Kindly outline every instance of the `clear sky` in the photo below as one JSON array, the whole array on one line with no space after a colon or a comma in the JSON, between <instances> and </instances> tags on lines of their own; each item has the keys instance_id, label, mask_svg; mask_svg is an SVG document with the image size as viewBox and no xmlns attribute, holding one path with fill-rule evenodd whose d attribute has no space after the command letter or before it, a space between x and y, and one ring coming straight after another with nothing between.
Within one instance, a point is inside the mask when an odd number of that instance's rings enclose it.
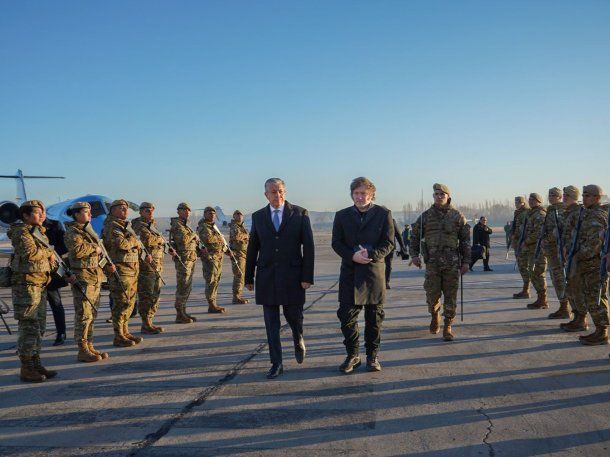
<instances>
[{"instance_id":1,"label":"clear sky","mask_svg":"<svg viewBox=\"0 0 610 457\"><path fill-rule=\"evenodd\" d=\"M62 174L66 181L29 182L29 195L50 203L88 193L156 202L160 216L173 213L177 202L184 200L200 207L210 204L251 211L264 205L262 183L273 175L286 179L289 200L315 210L333 210L349 205L349 180L365 174L378 186L377 201L395 209L430 192L435 181L450 185L455 201L469 203L487 199L506 200L533 190L544 194L549 187L597 183L610 191L610 1L559 0L513 1L230 1L5 1L0 2L0 175L21 168L27 174ZM0 199L14 196L13 182L0 182Z\"/></svg>"}]
</instances>

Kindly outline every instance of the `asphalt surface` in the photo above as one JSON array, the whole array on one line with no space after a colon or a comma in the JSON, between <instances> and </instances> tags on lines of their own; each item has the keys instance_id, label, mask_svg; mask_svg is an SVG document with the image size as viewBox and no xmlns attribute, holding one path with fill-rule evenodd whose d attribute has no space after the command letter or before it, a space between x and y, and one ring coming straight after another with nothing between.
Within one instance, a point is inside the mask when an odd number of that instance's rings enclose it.
<instances>
[{"instance_id":1,"label":"asphalt surface","mask_svg":"<svg viewBox=\"0 0 610 457\"><path fill-rule=\"evenodd\" d=\"M208 315L204 306L201 269L197 266L196 285L188 305L199 321L188 325L174 325L173 294L175 282L173 265L167 263L161 304L157 322L167 329L162 335L145 335L143 344L130 348L113 348L106 292L97 322L95 346L110 353L109 360L91 364L76 362L77 349L71 338L73 313L69 292L63 292L70 337L64 346L52 347L54 322L50 313L42 360L60 376L39 385L19 382L15 340L0 326L0 456L213 456L217 455L378 456L610 456L610 371L609 346L585 347L577 343L577 335L558 331L558 322L545 317L558 306L554 292L550 292L550 310L525 310L526 300L512 300L521 283L497 236L492 257L494 272L484 273L480 262L464 279L464 321L455 324L456 341L447 343L428 332L429 321L423 288L423 272L396 258L382 336L381 373L367 373L363 366L350 376L337 371L345 356L337 315L338 259L329 247L329 234L317 234L316 284L308 294L305 317L307 356L304 365L296 365L289 330L283 333L285 374L272 382L265 378L269 363L261 308L253 304L230 305L230 264L225 261L219 304L227 306L226 315ZM10 303L10 289L1 289L0 296ZM139 332L139 317L131 322L132 333ZM10 314L7 319L13 330L17 329Z\"/></svg>"}]
</instances>

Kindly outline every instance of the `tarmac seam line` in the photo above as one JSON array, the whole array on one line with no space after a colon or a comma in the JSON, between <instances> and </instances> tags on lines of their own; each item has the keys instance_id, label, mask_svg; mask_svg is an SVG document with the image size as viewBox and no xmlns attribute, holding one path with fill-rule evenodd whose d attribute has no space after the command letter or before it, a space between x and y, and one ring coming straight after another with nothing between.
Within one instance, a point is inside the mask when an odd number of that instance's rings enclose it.
<instances>
[{"instance_id":1,"label":"tarmac seam line","mask_svg":"<svg viewBox=\"0 0 610 457\"><path fill-rule=\"evenodd\" d=\"M147 435L144 440L134 443L134 447L131 451L127 453L127 457L135 457L142 451L153 445L167 434L173 427L177 423L188 414L196 407L204 404L206 400L212 396L222 388L227 383L233 379L239 374L246 364L263 351L268 343L264 342L258 345L249 355L235 364L226 375L204 390L194 399L184 406L182 410L162 424L160 428L156 431ZM308 310L328 294L339 283L338 279L335 283L324 291L303 310ZM282 332L290 326L288 324L284 324L279 331Z\"/></svg>"},{"instance_id":2,"label":"tarmac seam line","mask_svg":"<svg viewBox=\"0 0 610 457\"><path fill-rule=\"evenodd\" d=\"M488 447L488 453L489 457L493 457L496 455L492 444L488 441L494 427L493 421L488 414L484 412L485 403L481 403L484 404L476 411L482 415L486 418L489 425L487 427L487 431L483 439L483 443Z\"/></svg>"}]
</instances>

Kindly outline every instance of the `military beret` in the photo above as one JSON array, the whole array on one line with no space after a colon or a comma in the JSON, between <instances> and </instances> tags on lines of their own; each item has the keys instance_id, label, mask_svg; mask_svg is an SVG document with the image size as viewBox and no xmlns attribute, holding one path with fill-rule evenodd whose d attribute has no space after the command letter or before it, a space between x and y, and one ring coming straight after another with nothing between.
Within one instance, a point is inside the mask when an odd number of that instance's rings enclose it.
<instances>
[{"instance_id":1,"label":"military beret","mask_svg":"<svg viewBox=\"0 0 610 457\"><path fill-rule=\"evenodd\" d=\"M44 211L45 207L43 203L39 200L29 200L22 203L21 208L30 207L34 208L38 207Z\"/></svg>"},{"instance_id":2,"label":"military beret","mask_svg":"<svg viewBox=\"0 0 610 457\"><path fill-rule=\"evenodd\" d=\"M69 209L73 212L79 211L80 209L87 208L91 209L91 205L87 202L76 202L72 204Z\"/></svg>"},{"instance_id":3,"label":"military beret","mask_svg":"<svg viewBox=\"0 0 610 457\"><path fill-rule=\"evenodd\" d=\"M580 199L580 190L576 187L572 185L570 185L563 188L563 190L564 194L576 200Z\"/></svg>"},{"instance_id":4,"label":"military beret","mask_svg":"<svg viewBox=\"0 0 610 457\"><path fill-rule=\"evenodd\" d=\"M587 193L595 196L604 194L603 193L603 191L601 187L597 185L591 184L592 185L587 185L583 187L583 194Z\"/></svg>"},{"instance_id":5,"label":"military beret","mask_svg":"<svg viewBox=\"0 0 610 457\"><path fill-rule=\"evenodd\" d=\"M537 201L540 203L544 202L543 201L543 197L540 194L536 193L530 193L529 198Z\"/></svg>"},{"instance_id":6,"label":"military beret","mask_svg":"<svg viewBox=\"0 0 610 457\"><path fill-rule=\"evenodd\" d=\"M433 186L433 190L436 191L440 191L448 195L450 195L450 191L447 185L436 183Z\"/></svg>"},{"instance_id":7,"label":"military beret","mask_svg":"<svg viewBox=\"0 0 610 457\"><path fill-rule=\"evenodd\" d=\"M191 210L191 208L188 203L184 202L180 202L177 208L179 210Z\"/></svg>"},{"instance_id":8,"label":"military beret","mask_svg":"<svg viewBox=\"0 0 610 457\"><path fill-rule=\"evenodd\" d=\"M129 207L129 205L127 201L123 199L118 199L116 200L115 200L111 203L110 208L112 208L116 206L120 206L123 205L127 207Z\"/></svg>"},{"instance_id":9,"label":"military beret","mask_svg":"<svg viewBox=\"0 0 610 457\"><path fill-rule=\"evenodd\" d=\"M243 213L238 209L236 209L233 214L234 215L238 214L243 215Z\"/></svg>"},{"instance_id":10,"label":"military beret","mask_svg":"<svg viewBox=\"0 0 610 457\"><path fill-rule=\"evenodd\" d=\"M152 203L148 202L142 202L139 206L139 208L140 210L148 208L153 209L155 209L154 205Z\"/></svg>"},{"instance_id":11,"label":"military beret","mask_svg":"<svg viewBox=\"0 0 610 457\"><path fill-rule=\"evenodd\" d=\"M549 189L548 193L550 194L548 195L553 195L555 196L562 197L563 193L563 192L560 188L556 187L552 187L554 188Z\"/></svg>"},{"instance_id":12,"label":"military beret","mask_svg":"<svg viewBox=\"0 0 610 457\"><path fill-rule=\"evenodd\" d=\"M216 212L215 208L211 207L212 206L208 206L204 208L204 213L211 212Z\"/></svg>"},{"instance_id":13,"label":"military beret","mask_svg":"<svg viewBox=\"0 0 610 457\"><path fill-rule=\"evenodd\" d=\"M516 196L515 199L515 203L525 203L526 200L524 196Z\"/></svg>"}]
</instances>

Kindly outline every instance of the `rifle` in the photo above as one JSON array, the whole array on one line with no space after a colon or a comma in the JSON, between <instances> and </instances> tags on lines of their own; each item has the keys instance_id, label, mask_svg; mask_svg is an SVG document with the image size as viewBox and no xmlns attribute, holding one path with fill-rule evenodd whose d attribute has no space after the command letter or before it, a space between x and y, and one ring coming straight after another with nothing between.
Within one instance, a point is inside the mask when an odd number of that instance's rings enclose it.
<instances>
[{"instance_id":1,"label":"rifle","mask_svg":"<svg viewBox=\"0 0 610 457\"><path fill-rule=\"evenodd\" d=\"M564 249L562 235L562 231L559 220L557 208L554 208L553 213L554 218L555 222L555 228L554 232L558 253L564 277L566 277L566 266L565 268L566 261L564 253ZM559 299L565 299L565 287L564 289L564 296Z\"/></svg>"},{"instance_id":2,"label":"rifle","mask_svg":"<svg viewBox=\"0 0 610 457\"><path fill-rule=\"evenodd\" d=\"M510 231L509 232L509 236L507 245L506 258L505 260L508 260L510 250L512 242L512 238L515 228L516 222L516 218L514 218L512 222Z\"/></svg>"},{"instance_id":3,"label":"rifle","mask_svg":"<svg viewBox=\"0 0 610 457\"><path fill-rule=\"evenodd\" d=\"M579 215L577 225L573 237L570 249L566 266L566 281L570 274L573 262L574 257L578 249L578 237L581 229L584 210L584 206L580 206Z\"/></svg>"},{"instance_id":4,"label":"rifle","mask_svg":"<svg viewBox=\"0 0 610 457\"><path fill-rule=\"evenodd\" d=\"M39 227L34 226L30 232L34 238L35 238L48 249L52 251L58 264L57 274L64 279L74 276L74 274L62 258L57 252L54 247L50 245L40 231ZM86 289L80 281L77 278L72 286L76 287L90 305L97 311L98 307L90 301L86 293Z\"/></svg>"},{"instance_id":5,"label":"rifle","mask_svg":"<svg viewBox=\"0 0 610 457\"><path fill-rule=\"evenodd\" d=\"M126 231L134 236L138 243L142 251L142 261L146 256L150 256L152 260L152 256L132 227L131 222L128 221L126 225ZM157 277L163 285L167 285L163 279L154 264L154 259L151 265Z\"/></svg>"},{"instance_id":6,"label":"rifle","mask_svg":"<svg viewBox=\"0 0 610 457\"><path fill-rule=\"evenodd\" d=\"M169 231L170 237L169 235L169 240L166 242L170 249L172 249L176 254L173 258L177 259L184 269L186 269L186 266L180 256L176 248L176 244L174 240L172 239L171 230ZM165 242L165 238L163 238L164 240Z\"/></svg>"},{"instance_id":7,"label":"rifle","mask_svg":"<svg viewBox=\"0 0 610 457\"><path fill-rule=\"evenodd\" d=\"M464 307L463 286L463 274L461 270L462 262L462 257L460 253L458 256L459 260L460 278L460 315L461 313L460 321L463 322L464 318Z\"/></svg>"},{"instance_id":8,"label":"rifle","mask_svg":"<svg viewBox=\"0 0 610 457\"><path fill-rule=\"evenodd\" d=\"M231 259L235 265L240 274L243 276L243 273L236 258L235 258L234 254L228 245L224 236L219 230L217 225L213 224L214 231L216 231L221 237L223 241L224 246L223 249L224 252L228 252Z\"/></svg>"},{"instance_id":9,"label":"rifle","mask_svg":"<svg viewBox=\"0 0 610 457\"><path fill-rule=\"evenodd\" d=\"M0 298L0 317L2 320L6 328L9 335L13 335L3 315L9 312L10 308L2 298Z\"/></svg>"},{"instance_id":10,"label":"rifle","mask_svg":"<svg viewBox=\"0 0 610 457\"><path fill-rule=\"evenodd\" d=\"M540 232L537 239L534 256L534 264L538 261L540 254L542 250L542 243L546 233L546 219L545 222L541 225Z\"/></svg>"},{"instance_id":11,"label":"rifle","mask_svg":"<svg viewBox=\"0 0 610 457\"><path fill-rule=\"evenodd\" d=\"M102 241L97 234L93 229L90 223L86 223L84 227L84 231L90 235L98 245L102 251L102 260L100 263L100 267L103 268L107 265L110 266L115 266L110 257ZM113 274L116 280L125 296L127 301L129 297L121 281L120 276L118 272L115 267Z\"/></svg>"},{"instance_id":12,"label":"rifle","mask_svg":"<svg viewBox=\"0 0 610 457\"><path fill-rule=\"evenodd\" d=\"M520 236L518 244L516 248L515 249L515 256L516 260L515 261L514 268L515 270L517 264L519 255L521 251L522 245L524 243L526 236L526 229L528 221L528 218L526 217L522 227Z\"/></svg>"},{"instance_id":13,"label":"rifle","mask_svg":"<svg viewBox=\"0 0 610 457\"><path fill-rule=\"evenodd\" d=\"M607 220L607 227L605 231L604 242L601 253L600 276L600 287L597 304L600 306L605 283L608 276L608 269L606 263L608 261L606 258L610 252L610 208L609 208Z\"/></svg>"}]
</instances>

